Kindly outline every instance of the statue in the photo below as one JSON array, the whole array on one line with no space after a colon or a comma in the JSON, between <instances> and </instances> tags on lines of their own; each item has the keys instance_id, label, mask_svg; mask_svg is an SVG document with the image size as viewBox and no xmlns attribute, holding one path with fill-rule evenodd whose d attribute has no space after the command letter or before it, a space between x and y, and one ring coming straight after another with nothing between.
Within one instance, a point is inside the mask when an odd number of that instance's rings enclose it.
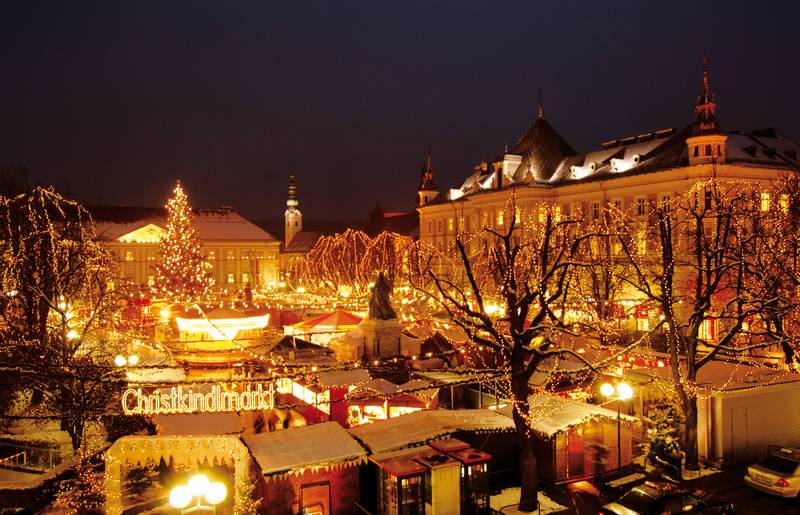
<instances>
[{"instance_id":1,"label":"statue","mask_svg":"<svg viewBox=\"0 0 800 515\"><path fill-rule=\"evenodd\" d=\"M369 310L368 319L386 320L395 319L398 317L390 303L390 298L391 289L383 273L384 272L380 272L371 291L371 295L369 303Z\"/></svg>"}]
</instances>

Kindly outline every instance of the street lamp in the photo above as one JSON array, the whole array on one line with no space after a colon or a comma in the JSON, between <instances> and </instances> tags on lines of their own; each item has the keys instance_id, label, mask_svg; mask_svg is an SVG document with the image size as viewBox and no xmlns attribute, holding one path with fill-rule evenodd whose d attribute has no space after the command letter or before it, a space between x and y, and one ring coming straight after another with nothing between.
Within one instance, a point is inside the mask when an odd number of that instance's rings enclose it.
<instances>
[{"instance_id":1,"label":"street lamp","mask_svg":"<svg viewBox=\"0 0 800 515\"><path fill-rule=\"evenodd\" d=\"M634 393L633 388L628 384L624 382L620 382L615 385L608 383L603 383L600 387L600 393L610 401L617 401L617 437L618 450L617 475L621 476L621 422L620 401L626 401L633 397Z\"/></svg>"},{"instance_id":2,"label":"street lamp","mask_svg":"<svg viewBox=\"0 0 800 515\"><path fill-rule=\"evenodd\" d=\"M179 485L173 488L169 495L169 502L171 506L181 510L181 514L185 514L204 511L216 513L216 506L224 501L227 495L227 490L224 484L218 481L212 482L204 474L196 474L189 480L188 485ZM192 502L192 498L196 498L196 504L187 508ZM201 503L202 498L212 506L207 506Z\"/></svg>"}]
</instances>

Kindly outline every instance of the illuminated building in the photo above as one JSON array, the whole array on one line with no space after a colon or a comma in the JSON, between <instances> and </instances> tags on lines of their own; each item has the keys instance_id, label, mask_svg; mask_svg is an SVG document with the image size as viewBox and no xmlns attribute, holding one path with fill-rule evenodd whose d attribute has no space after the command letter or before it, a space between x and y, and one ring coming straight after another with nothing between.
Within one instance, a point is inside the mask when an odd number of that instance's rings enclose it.
<instances>
[{"instance_id":1,"label":"illuminated building","mask_svg":"<svg viewBox=\"0 0 800 515\"><path fill-rule=\"evenodd\" d=\"M213 278L216 286L220 288L240 289L247 283L256 288L267 288L275 286L279 280L279 254L280 242L270 234L246 219L228 206L217 209L194 209L194 223L198 230L204 254L213 265ZM159 255L160 239L165 232L166 220L166 210L162 208L123 206L87 206L95 222L98 237L114 254L119 261L121 274L126 278L141 285L152 285L155 278L154 266Z\"/></svg>"},{"instance_id":2,"label":"illuminated building","mask_svg":"<svg viewBox=\"0 0 800 515\"><path fill-rule=\"evenodd\" d=\"M583 153L576 152L545 118L541 102L537 117L511 150L489 163L479 163L472 174L453 188L439 192L434 179L434 172L429 160L423 168L419 190L420 238L443 251L460 235L478 232L485 227L503 230L512 219L543 218L548 207L565 217L579 212L589 219L600 217L603 210L609 207L631 212L643 220L648 216L651 205L670 202L697 182L709 178L715 171L717 177L753 183L754 192L787 171L798 168L800 147L775 129L722 132L716 117L716 101L709 91L708 74L705 69L702 93L695 107L696 120L682 129L671 128L645 132L636 136L606 141L599 149Z\"/></svg>"}]
</instances>

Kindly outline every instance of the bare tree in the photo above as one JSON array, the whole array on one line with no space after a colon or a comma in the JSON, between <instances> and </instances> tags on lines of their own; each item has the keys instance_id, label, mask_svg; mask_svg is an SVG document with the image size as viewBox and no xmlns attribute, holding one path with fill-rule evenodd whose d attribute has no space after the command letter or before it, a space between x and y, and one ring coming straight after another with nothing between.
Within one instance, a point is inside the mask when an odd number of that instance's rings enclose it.
<instances>
[{"instance_id":1,"label":"bare tree","mask_svg":"<svg viewBox=\"0 0 800 515\"><path fill-rule=\"evenodd\" d=\"M686 467L693 470L698 468L696 387L698 372L722 353L737 354L742 351L736 345L746 322L758 309L744 290L752 244L753 234L749 227L755 207L753 196L737 187L713 177L695 184L685 195L651 205L648 213L628 221L625 232L635 237L620 238L620 243L632 266L632 272L621 278L638 290L642 304L659 311L665 322L666 340L671 362L671 376L685 422L682 446L686 457Z\"/></svg>"},{"instance_id":2,"label":"bare tree","mask_svg":"<svg viewBox=\"0 0 800 515\"><path fill-rule=\"evenodd\" d=\"M581 231L582 225L578 219L561 219L557 210L550 210L541 222L532 219L518 228L516 209L512 204L506 229L500 230L488 228L470 238L464 234L455 240L451 261L447 263L431 262L427 268L427 285L420 286L446 310L451 320L465 332L472 343L495 352L510 376L510 397L520 456L521 480L520 511L533 511L537 505L538 485L536 459L528 398L531 392L529 384L533 375L556 358L572 358L582 363L584 372L608 365L616 356L599 363L589 363L569 346L569 341L578 335L600 340L596 332L590 335L590 313L585 307L572 305L572 289L577 288L580 248L598 235ZM600 322L594 330L601 332L607 328ZM577 333L575 321L582 320Z\"/></svg>"},{"instance_id":3,"label":"bare tree","mask_svg":"<svg viewBox=\"0 0 800 515\"><path fill-rule=\"evenodd\" d=\"M110 282L113 266L112 256L94 240L93 224L87 212L78 204L64 199L52 189L38 188L12 197L0 197L0 238L2 253L0 268L0 338L3 343L3 369L6 376L14 379L17 388L32 388L42 396L48 410L61 420L62 428L69 433L74 449L80 446L87 421L105 413L114 390L108 380L114 373L108 355L114 351L112 324L119 303Z\"/></svg>"}]
</instances>

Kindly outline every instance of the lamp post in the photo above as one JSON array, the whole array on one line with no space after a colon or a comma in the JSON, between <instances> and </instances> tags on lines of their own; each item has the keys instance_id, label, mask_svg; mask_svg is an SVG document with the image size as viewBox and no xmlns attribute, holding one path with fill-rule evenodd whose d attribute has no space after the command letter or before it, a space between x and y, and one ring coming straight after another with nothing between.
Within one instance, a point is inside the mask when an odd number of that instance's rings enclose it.
<instances>
[{"instance_id":1,"label":"lamp post","mask_svg":"<svg viewBox=\"0 0 800 515\"><path fill-rule=\"evenodd\" d=\"M603 396L609 399L608 402L617 401L617 438L618 450L617 477L621 476L621 422L620 401L626 401L633 397L634 392L632 387L628 384L624 382L620 382L615 385L608 383L603 383L600 387L600 391Z\"/></svg>"},{"instance_id":2,"label":"lamp post","mask_svg":"<svg viewBox=\"0 0 800 515\"><path fill-rule=\"evenodd\" d=\"M185 514L204 511L216 513L216 506L225 500L227 494L227 490L224 484L218 481L212 482L203 474L197 474L190 479L187 485L180 485L176 486L170 491L169 498L169 503L173 507L181 510L181 514ZM203 505L201 501L203 499L212 506ZM187 508L194 498L197 503Z\"/></svg>"}]
</instances>

